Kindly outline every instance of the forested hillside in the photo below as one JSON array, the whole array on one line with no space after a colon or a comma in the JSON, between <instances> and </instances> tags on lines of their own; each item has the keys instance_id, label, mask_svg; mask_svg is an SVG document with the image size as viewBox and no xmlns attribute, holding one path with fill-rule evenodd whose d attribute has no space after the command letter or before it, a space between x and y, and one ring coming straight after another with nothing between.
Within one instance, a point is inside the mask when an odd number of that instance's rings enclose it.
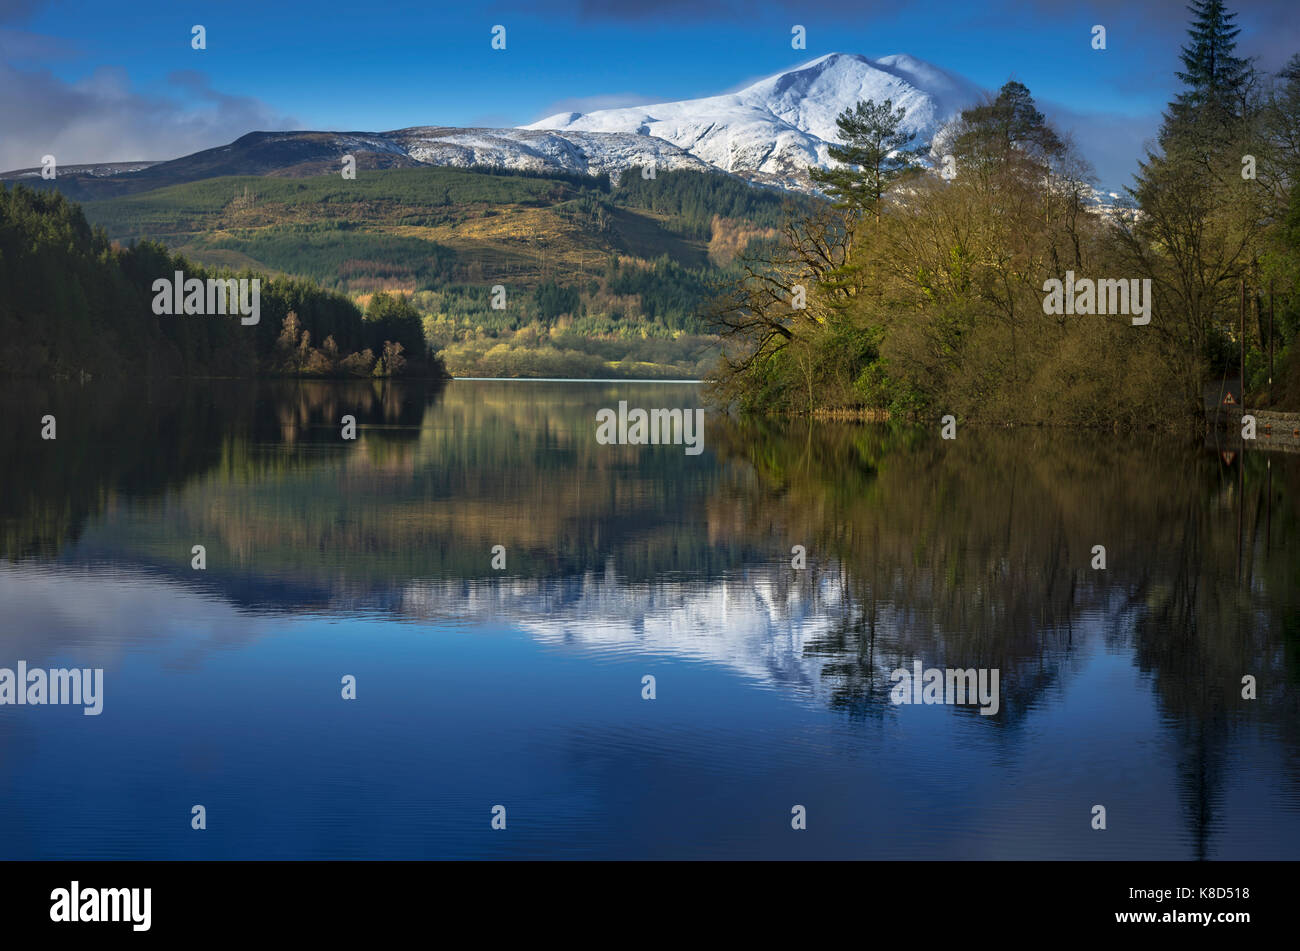
<instances>
[{"instance_id":1,"label":"forested hillside","mask_svg":"<svg viewBox=\"0 0 1300 951\"><path fill-rule=\"evenodd\" d=\"M319 376L446 375L424 340L418 313L404 300L377 295L365 312L346 296L322 289L307 280L200 266L150 240L125 247L111 241L103 229L90 226L80 208L56 192L36 192L20 186L0 189L0 372L7 376L61 377L204 376L303 373ZM239 316L155 314L155 280L171 279L178 270L188 278L230 277L261 280L258 322L246 324Z\"/></svg>"},{"instance_id":2,"label":"forested hillside","mask_svg":"<svg viewBox=\"0 0 1300 951\"><path fill-rule=\"evenodd\" d=\"M421 314L428 342L458 375L628 376L697 377L713 368L719 343L701 316L703 304L736 270L737 256L771 245L789 208L812 208L817 201L751 185L726 174L631 169L614 185L608 177L435 167L363 170L352 180L333 173L309 178L237 177L211 179L85 204L87 216L117 241L156 241L203 264L303 277L364 303L376 291L404 295Z\"/></svg>"}]
</instances>

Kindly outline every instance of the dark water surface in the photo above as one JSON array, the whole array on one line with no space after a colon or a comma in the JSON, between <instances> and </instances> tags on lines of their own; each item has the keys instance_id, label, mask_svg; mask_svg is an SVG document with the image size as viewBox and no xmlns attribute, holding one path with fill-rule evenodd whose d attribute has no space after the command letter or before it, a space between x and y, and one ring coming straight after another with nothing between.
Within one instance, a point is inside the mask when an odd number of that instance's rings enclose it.
<instances>
[{"instance_id":1,"label":"dark water surface","mask_svg":"<svg viewBox=\"0 0 1300 951\"><path fill-rule=\"evenodd\" d=\"M84 717L80 706L0 706L0 858L317 858L532 857L661 858L1300 858L1300 459L1279 454L1231 455L1160 439L964 428L955 442L906 426L709 424L701 456L677 446L602 446L594 436L598 408L701 406L695 385L460 381L441 388L332 383L55 390L8 395L0 444L0 667L103 667L103 714ZM998 669L1001 707L891 704L891 670L922 666ZM339 418L357 417L358 439L340 440ZM44 414L57 416L57 440L39 439ZM192 805L206 806L207 830L191 829ZM791 568L792 546L806 546L807 570ZM806 807L807 830L791 829L793 806ZM492 570L492 546L506 547L506 570ZM642 676L656 677L656 700L642 700ZM489 827L496 804L508 811L505 831ZM343 676L356 677L357 700L341 698ZM1243 676L1257 678L1257 700L1242 699ZM190 568L196 544L206 546L206 571ZM1093 545L1105 545L1107 569L1092 569ZM1091 828L1096 804L1106 806L1107 829Z\"/></svg>"}]
</instances>

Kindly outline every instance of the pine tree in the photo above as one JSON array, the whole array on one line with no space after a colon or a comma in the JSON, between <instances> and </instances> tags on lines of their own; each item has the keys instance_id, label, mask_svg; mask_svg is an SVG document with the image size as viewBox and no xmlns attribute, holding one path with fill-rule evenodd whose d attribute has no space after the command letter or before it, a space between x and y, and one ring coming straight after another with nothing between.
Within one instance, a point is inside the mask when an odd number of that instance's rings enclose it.
<instances>
[{"instance_id":1,"label":"pine tree","mask_svg":"<svg viewBox=\"0 0 1300 951\"><path fill-rule=\"evenodd\" d=\"M1221 0L1192 0L1189 40L1180 57L1185 68L1176 74L1185 86L1167 110L1158 138L1160 151L1149 152L1130 191L1142 214L1122 230L1133 261L1157 288L1157 307L1163 316L1159 332L1169 337L1185 383L1188 406L1200 405L1200 383L1207 373L1217 372L1224 355L1240 348L1237 319L1240 280L1254 281L1261 239L1270 219L1269 192L1241 175L1243 155L1261 153L1265 145L1258 132L1262 107L1254 93L1255 75L1250 63L1233 55L1238 30Z\"/></svg>"},{"instance_id":2,"label":"pine tree","mask_svg":"<svg viewBox=\"0 0 1300 951\"><path fill-rule=\"evenodd\" d=\"M1015 80L1003 84L995 100L962 111L958 131L953 143L953 151L958 160L959 168L984 170L1026 161L1047 167L1066 152L1066 147L1044 116L1037 108L1028 88Z\"/></svg>"},{"instance_id":3,"label":"pine tree","mask_svg":"<svg viewBox=\"0 0 1300 951\"><path fill-rule=\"evenodd\" d=\"M829 156L840 164L830 170L812 169L809 176L832 197L840 207L862 212L874 212L879 219L879 202L891 183L909 167L909 159L914 153L905 149L913 136L900 128L906 114L903 108L894 109L891 99L878 104L872 100L861 101L838 116L836 122L842 144L829 146Z\"/></svg>"},{"instance_id":4,"label":"pine tree","mask_svg":"<svg viewBox=\"0 0 1300 951\"><path fill-rule=\"evenodd\" d=\"M1161 144L1166 150L1179 146L1184 138L1218 139L1227 134L1247 110L1246 98L1254 80L1253 69L1248 61L1233 55L1240 28L1234 25L1236 13L1228 13L1223 0L1192 0L1189 10L1193 13L1193 21L1189 29L1189 43L1181 50L1180 59L1185 68L1175 73L1186 87L1171 104L1160 137Z\"/></svg>"}]
</instances>

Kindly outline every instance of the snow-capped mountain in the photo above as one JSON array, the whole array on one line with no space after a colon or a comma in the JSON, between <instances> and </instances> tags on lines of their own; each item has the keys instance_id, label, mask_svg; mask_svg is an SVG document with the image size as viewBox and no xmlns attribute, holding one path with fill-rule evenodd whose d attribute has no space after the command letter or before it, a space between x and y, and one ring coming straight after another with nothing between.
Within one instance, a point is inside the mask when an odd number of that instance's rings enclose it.
<instances>
[{"instance_id":1,"label":"snow-capped mountain","mask_svg":"<svg viewBox=\"0 0 1300 951\"><path fill-rule=\"evenodd\" d=\"M560 132L619 133L661 138L719 169L789 187L805 186L807 167L828 165L828 144L838 141L835 117L860 100L889 100L906 111L903 128L914 136L914 144L927 143L940 127L983 96L981 88L958 76L907 55L893 55L874 60L855 54L833 53L762 80L733 93L662 104L553 115L522 128Z\"/></svg>"},{"instance_id":2,"label":"snow-capped mountain","mask_svg":"<svg viewBox=\"0 0 1300 951\"><path fill-rule=\"evenodd\" d=\"M384 132L300 131L252 132L231 143L167 161L70 166L59 169L59 187L77 200L108 197L225 175L309 176L336 172L344 155L351 155L360 169L437 165L610 175L615 181L628 167L654 165L658 170L722 170L767 184L807 190L807 167L829 165L828 144L839 140L835 117L861 100L890 101L907 111L903 126L917 144L927 143L944 124L983 95L977 85L905 54L870 60L860 55L833 53L728 94L656 105L556 115L518 128L465 128L422 126ZM0 173L0 180L29 180L40 176L39 167Z\"/></svg>"}]
</instances>

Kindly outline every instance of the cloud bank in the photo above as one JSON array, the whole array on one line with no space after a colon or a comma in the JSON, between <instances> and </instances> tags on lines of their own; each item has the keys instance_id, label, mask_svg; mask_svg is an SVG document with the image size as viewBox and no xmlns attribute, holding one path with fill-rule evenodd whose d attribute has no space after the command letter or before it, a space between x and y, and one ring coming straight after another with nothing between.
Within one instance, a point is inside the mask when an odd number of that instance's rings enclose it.
<instances>
[{"instance_id":1,"label":"cloud bank","mask_svg":"<svg viewBox=\"0 0 1300 951\"><path fill-rule=\"evenodd\" d=\"M5 133L0 139L0 171L39 166L43 155L52 154L60 165L145 160L165 160L227 143L253 130L302 128L297 120L279 114L268 105L252 97L227 95L212 87L206 75L196 71L173 72L169 77L170 95L144 95L132 89L126 71L119 67L101 67L79 82L66 82L46 70L25 70L0 61L0 115L5 116Z\"/></svg>"}]
</instances>

